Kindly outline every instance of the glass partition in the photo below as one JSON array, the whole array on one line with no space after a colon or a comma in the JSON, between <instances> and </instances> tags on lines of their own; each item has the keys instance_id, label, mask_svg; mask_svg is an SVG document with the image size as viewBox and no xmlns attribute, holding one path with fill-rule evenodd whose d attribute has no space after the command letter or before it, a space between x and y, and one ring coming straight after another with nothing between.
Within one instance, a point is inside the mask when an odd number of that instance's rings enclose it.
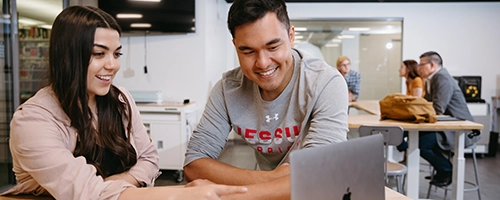
<instances>
[{"instance_id":1,"label":"glass partition","mask_svg":"<svg viewBox=\"0 0 500 200\"><path fill-rule=\"evenodd\" d=\"M0 191L7 188L8 185L13 183L12 162L8 144L9 128L9 124L14 107L13 104L14 99L13 94L14 85L13 84L14 73L13 62L13 49L12 45L15 44L11 30L12 26L11 6L10 1L2 1L0 6L2 11L1 15L2 17L0 31L2 35L0 39L0 65L2 66L2 70L0 70Z\"/></svg>"},{"instance_id":2,"label":"glass partition","mask_svg":"<svg viewBox=\"0 0 500 200\"><path fill-rule=\"evenodd\" d=\"M23 102L32 96L42 87L46 85L48 66L48 38L50 35L51 25L56 16L63 9L63 0L0 0L1 16L1 22L0 33L4 36L0 38L0 64L3 68L0 71L0 192L7 189L15 183L15 179L12 170L12 159L9 148L10 122L15 109ZM68 1L64 0L66 6Z\"/></svg>"},{"instance_id":3,"label":"glass partition","mask_svg":"<svg viewBox=\"0 0 500 200\"><path fill-rule=\"evenodd\" d=\"M338 57L343 55L348 57L351 61L351 70L358 71L361 75L361 88L358 100L379 100L391 93L402 92L401 78L399 76L399 70L402 60L401 55L402 19L389 18L391 19L341 19L299 20L291 20L291 24L295 27L296 34L295 43L295 47L303 50L314 56L322 58L333 67L336 67L336 61Z\"/></svg>"}]
</instances>

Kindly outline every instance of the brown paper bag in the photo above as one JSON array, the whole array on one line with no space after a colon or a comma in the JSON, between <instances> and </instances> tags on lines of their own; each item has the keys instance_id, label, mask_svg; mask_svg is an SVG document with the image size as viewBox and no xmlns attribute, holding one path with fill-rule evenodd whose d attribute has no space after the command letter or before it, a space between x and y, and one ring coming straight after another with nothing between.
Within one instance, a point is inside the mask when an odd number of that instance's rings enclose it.
<instances>
[{"instance_id":1,"label":"brown paper bag","mask_svg":"<svg viewBox=\"0 0 500 200\"><path fill-rule=\"evenodd\" d=\"M396 93L394 94L389 94L383 99L379 101L380 106L381 120L386 119L391 119L405 121L411 121L417 123L426 122L433 123L437 121L436 114L431 102L429 102L423 98L404 95L405 94Z\"/></svg>"}]
</instances>

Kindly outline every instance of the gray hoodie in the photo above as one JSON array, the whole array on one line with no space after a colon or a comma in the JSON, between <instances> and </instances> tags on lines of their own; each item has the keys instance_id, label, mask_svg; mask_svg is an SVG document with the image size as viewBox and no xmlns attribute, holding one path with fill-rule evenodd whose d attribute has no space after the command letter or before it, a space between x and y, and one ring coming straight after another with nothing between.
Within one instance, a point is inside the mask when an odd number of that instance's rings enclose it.
<instances>
[{"instance_id":1,"label":"gray hoodie","mask_svg":"<svg viewBox=\"0 0 500 200\"><path fill-rule=\"evenodd\" d=\"M275 99L271 101L262 100L258 85L246 78L239 67L229 71L217 82L211 92L202 117L189 142L185 161L186 165L200 158L217 158L224 147L231 129L244 139L255 151L257 161L260 169L265 170L272 170L283 162L287 162L289 152L294 149L320 146L345 141L348 129L347 120L348 98L347 85L342 75L335 69L322 60L314 58L300 51L293 49L294 71L292 78L282 93Z\"/></svg>"}]
</instances>

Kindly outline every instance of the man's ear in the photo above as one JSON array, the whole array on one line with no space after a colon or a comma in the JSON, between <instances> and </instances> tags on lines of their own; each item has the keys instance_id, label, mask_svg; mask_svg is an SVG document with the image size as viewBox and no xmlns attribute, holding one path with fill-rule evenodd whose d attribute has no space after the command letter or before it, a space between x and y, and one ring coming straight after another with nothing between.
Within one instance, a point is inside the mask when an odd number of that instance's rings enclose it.
<instances>
[{"instance_id":1,"label":"man's ear","mask_svg":"<svg viewBox=\"0 0 500 200\"><path fill-rule=\"evenodd\" d=\"M435 62L434 61L430 61L430 63L428 64L430 64L432 69L433 69L437 66Z\"/></svg>"},{"instance_id":2,"label":"man's ear","mask_svg":"<svg viewBox=\"0 0 500 200\"><path fill-rule=\"evenodd\" d=\"M295 33L294 27L295 26L291 25L289 31L289 37L291 44L292 49L294 47Z\"/></svg>"}]
</instances>

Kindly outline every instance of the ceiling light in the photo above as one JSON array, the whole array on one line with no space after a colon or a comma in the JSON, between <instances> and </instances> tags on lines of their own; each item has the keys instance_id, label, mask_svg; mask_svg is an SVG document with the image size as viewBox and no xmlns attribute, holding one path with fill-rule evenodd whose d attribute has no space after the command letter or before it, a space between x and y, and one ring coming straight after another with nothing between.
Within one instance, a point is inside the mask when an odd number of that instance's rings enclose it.
<instances>
[{"instance_id":1,"label":"ceiling light","mask_svg":"<svg viewBox=\"0 0 500 200\"><path fill-rule=\"evenodd\" d=\"M38 26L41 28L48 29L52 29L52 25L49 25L46 24Z\"/></svg>"},{"instance_id":2,"label":"ceiling light","mask_svg":"<svg viewBox=\"0 0 500 200\"><path fill-rule=\"evenodd\" d=\"M308 30L307 27L295 27L294 30L297 31L307 31Z\"/></svg>"},{"instance_id":3,"label":"ceiling light","mask_svg":"<svg viewBox=\"0 0 500 200\"><path fill-rule=\"evenodd\" d=\"M151 27L151 24L147 23L132 23L130 26L133 28L147 28Z\"/></svg>"},{"instance_id":4,"label":"ceiling light","mask_svg":"<svg viewBox=\"0 0 500 200\"><path fill-rule=\"evenodd\" d=\"M392 49L393 45L391 42L390 42L386 44L386 48L388 49Z\"/></svg>"},{"instance_id":5,"label":"ceiling light","mask_svg":"<svg viewBox=\"0 0 500 200\"><path fill-rule=\"evenodd\" d=\"M343 39L352 39L356 37L353 35L340 35L342 36L338 36L338 38Z\"/></svg>"},{"instance_id":6,"label":"ceiling light","mask_svg":"<svg viewBox=\"0 0 500 200\"><path fill-rule=\"evenodd\" d=\"M325 47L339 47L339 44L335 44L329 43L330 44L326 44Z\"/></svg>"},{"instance_id":7,"label":"ceiling light","mask_svg":"<svg viewBox=\"0 0 500 200\"><path fill-rule=\"evenodd\" d=\"M22 17L21 16L18 20L19 25L20 24L30 25L47 24L44 22L28 18Z\"/></svg>"},{"instance_id":8,"label":"ceiling light","mask_svg":"<svg viewBox=\"0 0 500 200\"><path fill-rule=\"evenodd\" d=\"M161 0L128 0L130 1L145 2L161 2Z\"/></svg>"},{"instance_id":9,"label":"ceiling light","mask_svg":"<svg viewBox=\"0 0 500 200\"><path fill-rule=\"evenodd\" d=\"M347 30L352 31L368 31L371 29L367 27L352 27Z\"/></svg>"},{"instance_id":10,"label":"ceiling light","mask_svg":"<svg viewBox=\"0 0 500 200\"><path fill-rule=\"evenodd\" d=\"M118 18L142 18L143 16L142 14L138 14L124 13L120 13L115 16Z\"/></svg>"},{"instance_id":11,"label":"ceiling light","mask_svg":"<svg viewBox=\"0 0 500 200\"><path fill-rule=\"evenodd\" d=\"M301 35L297 35L296 34L295 39L303 39L305 37Z\"/></svg>"},{"instance_id":12,"label":"ceiling light","mask_svg":"<svg viewBox=\"0 0 500 200\"><path fill-rule=\"evenodd\" d=\"M333 39L331 41L336 43L340 43L343 41L340 39Z\"/></svg>"}]
</instances>

